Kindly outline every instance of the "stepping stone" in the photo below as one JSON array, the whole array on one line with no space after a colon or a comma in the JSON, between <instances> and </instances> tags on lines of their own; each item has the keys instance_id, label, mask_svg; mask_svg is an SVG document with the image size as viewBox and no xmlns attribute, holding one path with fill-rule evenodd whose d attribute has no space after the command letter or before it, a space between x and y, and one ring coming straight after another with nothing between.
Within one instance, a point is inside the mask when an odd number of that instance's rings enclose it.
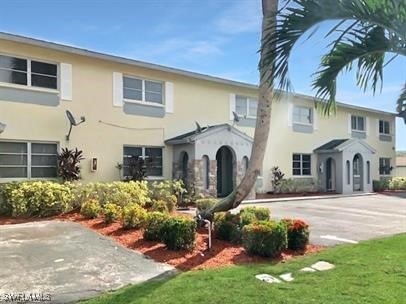
<instances>
[{"instance_id":1,"label":"stepping stone","mask_svg":"<svg viewBox=\"0 0 406 304\"><path fill-rule=\"evenodd\" d=\"M320 261L310 266L312 267L312 268L319 271L324 271L332 269L336 266L332 264L324 261Z\"/></svg>"},{"instance_id":2,"label":"stepping stone","mask_svg":"<svg viewBox=\"0 0 406 304\"><path fill-rule=\"evenodd\" d=\"M292 273L285 273L287 274L283 274L279 276L282 279L287 282L293 281L295 279L292 277Z\"/></svg>"},{"instance_id":3,"label":"stepping stone","mask_svg":"<svg viewBox=\"0 0 406 304\"><path fill-rule=\"evenodd\" d=\"M316 272L316 270L310 267L305 267L299 270L302 272Z\"/></svg>"},{"instance_id":4,"label":"stepping stone","mask_svg":"<svg viewBox=\"0 0 406 304\"><path fill-rule=\"evenodd\" d=\"M272 276L268 274L258 274L260 275L256 275L255 277L260 280L271 284L272 283L281 283L281 279L280 281L279 279Z\"/></svg>"}]
</instances>

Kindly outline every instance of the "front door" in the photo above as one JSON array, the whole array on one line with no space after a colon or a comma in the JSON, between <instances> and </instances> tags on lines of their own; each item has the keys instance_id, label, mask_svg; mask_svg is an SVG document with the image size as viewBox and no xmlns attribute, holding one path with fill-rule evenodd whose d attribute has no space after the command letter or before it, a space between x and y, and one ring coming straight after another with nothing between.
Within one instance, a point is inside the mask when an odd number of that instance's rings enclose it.
<instances>
[{"instance_id":1,"label":"front door","mask_svg":"<svg viewBox=\"0 0 406 304\"><path fill-rule=\"evenodd\" d=\"M362 191L363 173L363 167L362 158L360 154L356 154L354 157L353 162L353 191Z\"/></svg>"}]
</instances>

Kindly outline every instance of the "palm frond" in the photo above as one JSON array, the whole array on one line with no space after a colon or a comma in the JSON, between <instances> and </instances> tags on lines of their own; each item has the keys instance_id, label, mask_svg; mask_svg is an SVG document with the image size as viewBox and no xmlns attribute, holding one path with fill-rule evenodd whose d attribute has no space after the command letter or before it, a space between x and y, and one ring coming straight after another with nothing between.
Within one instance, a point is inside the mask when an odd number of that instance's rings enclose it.
<instances>
[{"instance_id":1,"label":"palm frond","mask_svg":"<svg viewBox=\"0 0 406 304\"><path fill-rule=\"evenodd\" d=\"M405 120L405 124L406 122L406 82L402 91L402 92L397 101L397 111L400 115L401 114L403 113L404 116L403 117Z\"/></svg>"}]
</instances>

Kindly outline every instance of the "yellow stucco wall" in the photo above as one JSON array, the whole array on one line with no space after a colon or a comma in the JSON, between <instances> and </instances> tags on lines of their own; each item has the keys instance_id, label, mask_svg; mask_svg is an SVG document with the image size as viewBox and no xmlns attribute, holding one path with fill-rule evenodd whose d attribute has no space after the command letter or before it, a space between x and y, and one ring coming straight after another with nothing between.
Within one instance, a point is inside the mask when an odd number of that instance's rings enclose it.
<instances>
[{"instance_id":1,"label":"yellow stucco wall","mask_svg":"<svg viewBox=\"0 0 406 304\"><path fill-rule=\"evenodd\" d=\"M0 40L0 53L72 64L73 78L73 101L61 101L59 106L55 107L0 101L0 121L7 124L6 131L0 135L0 140L30 140L59 142L60 147L78 148L83 150L86 158L82 163L82 176L85 181L104 181L118 179L120 174L114 165L122 162L123 145L164 146L164 140L195 129L194 121L198 121L201 125L229 123L229 93L257 96L256 90L242 87L201 80L176 74L148 69L62 52L40 47ZM395 157L394 142L381 142L376 135L372 120L383 116L377 114L340 108L336 116L328 118L320 118L318 130L311 134L295 133L288 125L288 101L282 100L274 104L273 110L270 136L262 173L264 189L270 189L270 168L277 164L289 177L292 170L292 152L310 153L317 147L332 139L341 138L348 138L347 127L348 113L358 113L370 117L370 133L366 141L377 150L372 167L372 178L378 178L378 157ZM174 82L174 113L161 118L126 115L121 108L113 107L112 102L113 89L112 84L112 72L118 72L146 78ZM69 125L65 115L67 108L77 116L86 116L85 123L73 129L70 142L65 140ZM172 175L172 148L166 145L163 156L163 176L169 179ZM98 157L98 172L90 172L90 157ZM252 136L254 129L246 127L240 129ZM307 100L294 98L293 102L312 103ZM156 130L135 130L130 128L155 128ZM101 121L122 126L116 127L100 123ZM316 162L313 161L313 176L316 176ZM388 117L393 120L393 116Z\"/></svg>"}]
</instances>

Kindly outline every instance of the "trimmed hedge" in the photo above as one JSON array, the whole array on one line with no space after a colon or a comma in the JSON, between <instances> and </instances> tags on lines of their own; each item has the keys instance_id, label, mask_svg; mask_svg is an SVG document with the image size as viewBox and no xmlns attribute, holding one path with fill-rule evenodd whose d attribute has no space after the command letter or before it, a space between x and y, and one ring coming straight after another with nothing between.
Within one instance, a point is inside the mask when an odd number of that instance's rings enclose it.
<instances>
[{"instance_id":1,"label":"trimmed hedge","mask_svg":"<svg viewBox=\"0 0 406 304\"><path fill-rule=\"evenodd\" d=\"M162 240L169 250L189 250L195 247L196 231L196 222L192 219L181 217L171 217L165 220L162 229Z\"/></svg>"},{"instance_id":2,"label":"trimmed hedge","mask_svg":"<svg viewBox=\"0 0 406 304\"><path fill-rule=\"evenodd\" d=\"M240 218L239 214L233 214L229 212L220 212L214 214L213 224L214 228L214 234L215 238L226 241L237 243L241 240Z\"/></svg>"},{"instance_id":3,"label":"trimmed hedge","mask_svg":"<svg viewBox=\"0 0 406 304\"><path fill-rule=\"evenodd\" d=\"M197 199L196 202L196 207L199 212L199 213L203 213L208 210L218 202L218 199L212 198L203 198L201 199Z\"/></svg>"},{"instance_id":4,"label":"trimmed hedge","mask_svg":"<svg viewBox=\"0 0 406 304\"><path fill-rule=\"evenodd\" d=\"M154 200L150 209L152 211L154 211L164 213L169 213L168 207L166 202L162 200Z\"/></svg>"},{"instance_id":5,"label":"trimmed hedge","mask_svg":"<svg viewBox=\"0 0 406 304\"><path fill-rule=\"evenodd\" d=\"M164 223L169 217L168 215L160 212L150 212L147 216L144 233L143 234L144 239L151 241L161 241L162 239Z\"/></svg>"},{"instance_id":6,"label":"trimmed hedge","mask_svg":"<svg viewBox=\"0 0 406 304\"><path fill-rule=\"evenodd\" d=\"M242 237L243 245L248 254L253 255L257 255L265 257L276 257L280 255L283 250L287 248L287 232L285 224L280 222L278 223L270 221L261 221L256 223L247 225L243 227L242 232Z\"/></svg>"},{"instance_id":7,"label":"trimmed hedge","mask_svg":"<svg viewBox=\"0 0 406 304\"><path fill-rule=\"evenodd\" d=\"M89 199L83 203L81 207L80 212L85 218L90 219L97 218L101 210L101 207L98 201L94 199Z\"/></svg>"},{"instance_id":8,"label":"trimmed hedge","mask_svg":"<svg viewBox=\"0 0 406 304\"><path fill-rule=\"evenodd\" d=\"M309 228L308 224L301 220L293 219L283 219L282 221L286 226L287 230L288 244L288 248L294 250L304 250L309 242Z\"/></svg>"},{"instance_id":9,"label":"trimmed hedge","mask_svg":"<svg viewBox=\"0 0 406 304\"><path fill-rule=\"evenodd\" d=\"M136 228L141 228L145 224L147 216L147 214L146 210L135 203L132 203L127 205L123 208L122 217L123 224L123 228L129 229Z\"/></svg>"},{"instance_id":10,"label":"trimmed hedge","mask_svg":"<svg viewBox=\"0 0 406 304\"><path fill-rule=\"evenodd\" d=\"M259 221L266 221L270 219L270 215L271 215L270 209L263 207L244 207L246 208L242 208L240 212L240 215L248 213L253 214L255 218Z\"/></svg>"},{"instance_id":11,"label":"trimmed hedge","mask_svg":"<svg viewBox=\"0 0 406 304\"><path fill-rule=\"evenodd\" d=\"M118 220L120 217L121 219L122 208L116 204L108 203L102 208L102 212L104 216L104 222L107 223L111 223Z\"/></svg>"}]
</instances>

